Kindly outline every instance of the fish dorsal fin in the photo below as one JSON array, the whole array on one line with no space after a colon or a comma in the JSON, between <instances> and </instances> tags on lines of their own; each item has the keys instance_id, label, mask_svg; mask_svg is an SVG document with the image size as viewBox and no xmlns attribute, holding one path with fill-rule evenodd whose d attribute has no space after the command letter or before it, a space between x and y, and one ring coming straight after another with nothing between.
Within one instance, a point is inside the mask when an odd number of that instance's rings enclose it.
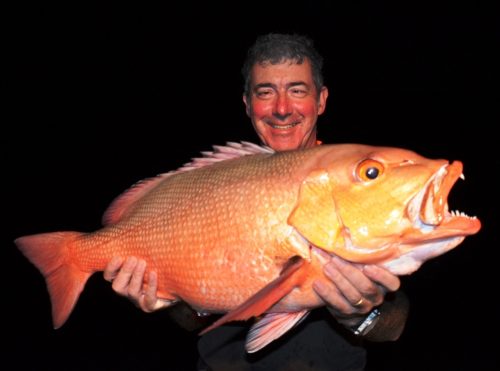
<instances>
[{"instance_id":1,"label":"fish dorsal fin","mask_svg":"<svg viewBox=\"0 0 500 371\"><path fill-rule=\"evenodd\" d=\"M289 259L281 275L256 293L235 309L226 314L200 333L202 335L215 328L232 321L242 321L263 313L289 293L294 288L298 286L305 281L305 278L309 269L309 264L302 258L296 256Z\"/></svg>"},{"instance_id":2,"label":"fish dorsal fin","mask_svg":"<svg viewBox=\"0 0 500 371\"><path fill-rule=\"evenodd\" d=\"M104 214L102 218L102 223L104 226L116 224L118 222L126 215L132 205L160 183L163 179L172 174L168 173L165 173L152 178L142 180L136 183L113 201Z\"/></svg>"},{"instance_id":3,"label":"fish dorsal fin","mask_svg":"<svg viewBox=\"0 0 500 371\"><path fill-rule=\"evenodd\" d=\"M341 225L336 210L332 187L328 173L324 170L317 170L310 173L300 187L297 205L288 218L288 224L292 225L303 236L311 243L329 252L333 251L335 242L341 230Z\"/></svg>"},{"instance_id":4,"label":"fish dorsal fin","mask_svg":"<svg viewBox=\"0 0 500 371\"><path fill-rule=\"evenodd\" d=\"M248 155L261 154L271 154L275 152L274 150L266 146L262 146L249 142L244 141L240 142L227 142L225 146L213 145L213 151L202 151L203 157L197 158L193 158L191 162L185 164L175 172L188 171L194 169L199 168L219 162L231 159L233 159Z\"/></svg>"},{"instance_id":5,"label":"fish dorsal fin","mask_svg":"<svg viewBox=\"0 0 500 371\"><path fill-rule=\"evenodd\" d=\"M309 310L303 310L298 312L282 313L267 313L252 326L248 334L245 347L248 353L254 353L280 337L307 317Z\"/></svg>"},{"instance_id":6,"label":"fish dorsal fin","mask_svg":"<svg viewBox=\"0 0 500 371\"><path fill-rule=\"evenodd\" d=\"M227 142L225 146L213 145L213 151L209 151L201 152L204 157L193 158L191 162L185 164L177 170L172 171L158 175L158 176L139 181L121 195L114 200L103 215L102 222L104 226L115 224L121 220L128 212L135 203L167 177L176 174L211 165L215 163L244 156L249 155L266 153L271 155L275 151L266 146L262 146L249 142L243 141L241 142Z\"/></svg>"}]
</instances>

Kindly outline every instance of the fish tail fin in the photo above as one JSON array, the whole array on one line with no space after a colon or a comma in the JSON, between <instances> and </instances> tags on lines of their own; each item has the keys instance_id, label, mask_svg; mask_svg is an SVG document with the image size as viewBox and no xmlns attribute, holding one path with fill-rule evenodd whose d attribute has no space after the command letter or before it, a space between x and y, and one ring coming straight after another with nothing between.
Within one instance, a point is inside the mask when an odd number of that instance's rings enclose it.
<instances>
[{"instance_id":1,"label":"fish tail fin","mask_svg":"<svg viewBox=\"0 0 500 371\"><path fill-rule=\"evenodd\" d=\"M53 325L55 329L61 327L66 321L73 309L86 282L92 273L82 271L71 262L69 254L69 245L77 237L82 235L82 233L76 232L55 232L26 236L18 238L14 241L18 248L26 257L29 261L37 267L45 278L52 305L52 311Z\"/></svg>"}]
</instances>

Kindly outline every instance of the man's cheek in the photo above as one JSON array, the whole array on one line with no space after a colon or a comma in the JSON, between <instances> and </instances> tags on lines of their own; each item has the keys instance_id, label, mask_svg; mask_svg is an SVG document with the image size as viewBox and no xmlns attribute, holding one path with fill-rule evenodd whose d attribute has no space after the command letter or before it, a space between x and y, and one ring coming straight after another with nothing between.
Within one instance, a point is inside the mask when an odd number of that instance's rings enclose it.
<instances>
[{"instance_id":1,"label":"man's cheek","mask_svg":"<svg viewBox=\"0 0 500 371\"><path fill-rule=\"evenodd\" d=\"M313 103L305 103L303 104L297 105L296 104L295 109L299 112L304 116L309 116L316 115L317 109L316 105Z\"/></svg>"},{"instance_id":2,"label":"man's cheek","mask_svg":"<svg viewBox=\"0 0 500 371\"><path fill-rule=\"evenodd\" d=\"M271 113L272 111L272 107L270 104L262 103L254 103L252 106L252 110L253 116L257 118L268 115L270 111Z\"/></svg>"}]
</instances>

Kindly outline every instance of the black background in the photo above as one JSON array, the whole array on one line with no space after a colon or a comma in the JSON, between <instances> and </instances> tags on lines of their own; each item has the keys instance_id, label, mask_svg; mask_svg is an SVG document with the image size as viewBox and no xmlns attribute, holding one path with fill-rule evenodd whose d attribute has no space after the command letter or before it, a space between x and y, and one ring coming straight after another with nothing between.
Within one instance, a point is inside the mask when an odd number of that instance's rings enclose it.
<instances>
[{"instance_id":1,"label":"black background","mask_svg":"<svg viewBox=\"0 0 500 371\"><path fill-rule=\"evenodd\" d=\"M196 361L195 335L179 329L163 313L145 314L113 293L100 274L92 276L67 323L60 330L52 330L49 299L42 276L17 250L12 241L21 235L60 230L92 231L100 227L100 217L112 199L136 181L175 168L214 144L256 138L241 101L242 81L240 70L246 50L258 34L270 32L298 32L310 35L325 58L325 79L330 90L327 111L319 121L319 137L325 142L355 142L406 147L429 157L463 160L466 182L459 182L450 195L450 207L478 216L484 225L480 233L465 240L457 249L427 263L414 275L403 278L403 288L411 299L411 313L405 332L398 342L369 345L369 370L493 370L498 368L497 346L487 338L498 334L498 261L497 212L499 155L493 128L498 124L498 13L481 3L440 2L431 6L407 3L404 8L378 2L350 2L349 6L332 5L329 1L283 2L268 3L162 5L63 5L18 7L4 12L2 87L4 93L0 139L5 201L2 240L2 278L3 344L1 351L16 369L51 370L191 370Z\"/></svg>"}]
</instances>

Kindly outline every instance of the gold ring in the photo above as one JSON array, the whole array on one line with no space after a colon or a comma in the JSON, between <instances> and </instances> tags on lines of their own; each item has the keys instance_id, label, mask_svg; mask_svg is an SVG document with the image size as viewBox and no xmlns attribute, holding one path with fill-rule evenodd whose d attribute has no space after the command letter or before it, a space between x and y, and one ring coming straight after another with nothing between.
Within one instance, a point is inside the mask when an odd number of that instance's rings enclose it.
<instances>
[{"instance_id":1,"label":"gold ring","mask_svg":"<svg viewBox=\"0 0 500 371\"><path fill-rule=\"evenodd\" d=\"M361 298L354 304L351 304L355 307L359 307L363 304L364 300L365 299Z\"/></svg>"}]
</instances>

